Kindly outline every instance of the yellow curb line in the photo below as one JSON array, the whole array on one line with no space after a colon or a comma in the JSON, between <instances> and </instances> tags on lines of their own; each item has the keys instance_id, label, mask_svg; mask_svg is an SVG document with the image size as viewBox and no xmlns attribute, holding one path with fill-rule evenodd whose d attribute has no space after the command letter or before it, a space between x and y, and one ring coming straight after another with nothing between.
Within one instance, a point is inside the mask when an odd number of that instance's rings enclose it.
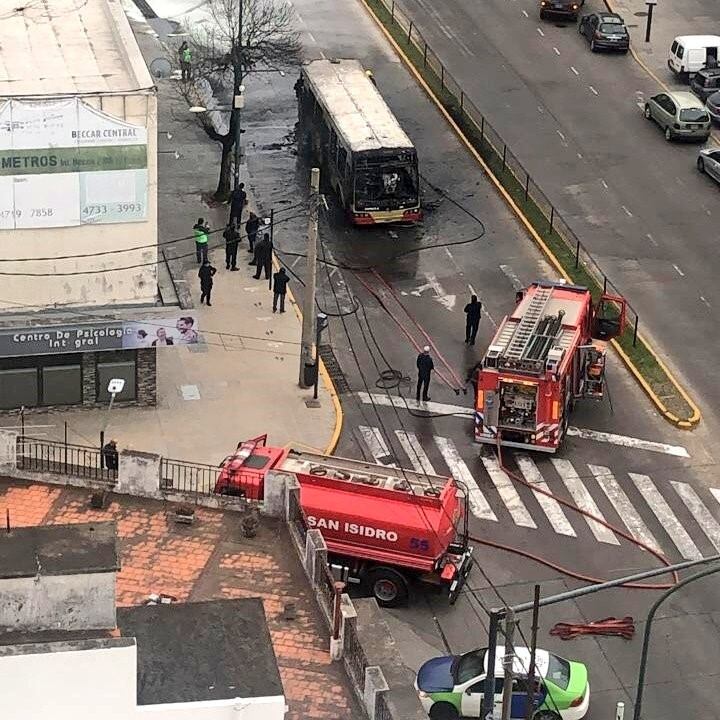
<instances>
[{"instance_id":1,"label":"yellow curb line","mask_svg":"<svg viewBox=\"0 0 720 720\"><path fill-rule=\"evenodd\" d=\"M335 386L322 359L318 353L319 371L332 402L335 414L335 423L332 436L322 455L332 455L337 447L342 430L344 419L344 415ZM296 315L302 325L303 314L290 288L288 286L287 293ZM276 255L273 252L273 266L276 271L281 267Z\"/></svg>"},{"instance_id":2,"label":"yellow curb line","mask_svg":"<svg viewBox=\"0 0 720 720\"><path fill-rule=\"evenodd\" d=\"M662 89L669 93L674 91L669 86L654 73L639 56L631 45L630 50L631 55L638 64ZM609 12L618 14L614 8L610 0L603 0ZM720 145L720 142L711 131L710 139L715 145Z\"/></svg>"},{"instance_id":3,"label":"yellow curb line","mask_svg":"<svg viewBox=\"0 0 720 720\"><path fill-rule=\"evenodd\" d=\"M388 30L376 15L365 0L359 0L375 23L380 29L420 86L442 114L460 140L479 164L498 191L555 269L569 282L573 282L545 242L541 238L525 215L449 114L440 101ZM698 424L701 419L700 411L654 351L644 340L642 334L638 336L679 393L688 404L693 412L689 419L681 419L671 412L644 379L635 365L622 349L617 341L613 339L612 344L626 366L637 380L646 394L655 405L664 418L679 428L690 429Z\"/></svg>"}]
</instances>

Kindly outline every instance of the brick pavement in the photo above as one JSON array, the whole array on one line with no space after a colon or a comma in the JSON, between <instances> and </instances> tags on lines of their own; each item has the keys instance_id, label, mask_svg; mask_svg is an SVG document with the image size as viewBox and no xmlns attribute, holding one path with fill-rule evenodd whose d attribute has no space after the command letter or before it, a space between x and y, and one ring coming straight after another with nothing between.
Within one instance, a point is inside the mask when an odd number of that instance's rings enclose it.
<instances>
[{"instance_id":1,"label":"brick pavement","mask_svg":"<svg viewBox=\"0 0 720 720\"><path fill-rule=\"evenodd\" d=\"M238 515L198 507L194 526L178 525L172 519L173 506L168 503L114 495L106 510L93 510L89 505L90 491L72 488L59 488L0 479L0 517L4 519L8 508L12 526L115 520L117 524L122 568L117 579L117 605L142 604L150 593L167 593L181 601L220 598L262 597L289 708L288 720L358 720L364 716L355 699L341 664L331 662L328 653L329 635L283 524L263 517L257 537L249 539L242 538ZM283 620L284 611L287 603L295 605L295 619Z\"/></svg>"}]
</instances>

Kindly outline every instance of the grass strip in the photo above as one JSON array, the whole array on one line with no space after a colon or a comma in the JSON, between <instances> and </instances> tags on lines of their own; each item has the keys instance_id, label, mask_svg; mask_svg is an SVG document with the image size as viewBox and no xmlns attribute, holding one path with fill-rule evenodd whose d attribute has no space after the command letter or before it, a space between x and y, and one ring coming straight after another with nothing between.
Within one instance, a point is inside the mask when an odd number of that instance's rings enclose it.
<instances>
[{"instance_id":1,"label":"grass strip","mask_svg":"<svg viewBox=\"0 0 720 720\"><path fill-rule=\"evenodd\" d=\"M462 99L450 90L432 66L423 50L409 38L412 34L393 17L381 0L364 0L372 11L398 44L448 113L458 125L467 139L489 167L574 283L587 287L597 301L603 292L602 282L582 260L577 263L576 252L552 224L547 215L504 161L502 152L492 145L482 130L464 109ZM635 336L634 327L630 324L617 340L621 348L636 369L667 409L681 421L687 421L694 415L694 409L684 398L676 385L643 340Z\"/></svg>"}]
</instances>

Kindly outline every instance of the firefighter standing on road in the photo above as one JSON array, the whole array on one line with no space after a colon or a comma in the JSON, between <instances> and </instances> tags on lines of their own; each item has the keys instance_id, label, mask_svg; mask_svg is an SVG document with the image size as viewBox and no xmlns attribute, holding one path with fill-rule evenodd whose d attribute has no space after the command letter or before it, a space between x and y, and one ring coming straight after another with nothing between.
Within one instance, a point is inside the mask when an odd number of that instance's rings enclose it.
<instances>
[{"instance_id":1,"label":"firefighter standing on road","mask_svg":"<svg viewBox=\"0 0 720 720\"><path fill-rule=\"evenodd\" d=\"M482 304L478 299L476 295L472 295L470 302L465 306L464 311L466 314L466 333L465 344L474 345L481 317Z\"/></svg>"},{"instance_id":2,"label":"firefighter standing on road","mask_svg":"<svg viewBox=\"0 0 720 720\"><path fill-rule=\"evenodd\" d=\"M434 364L430 354L430 350L429 346L425 346L422 351L417 357L416 363L418 372L418 376L416 394L416 400L420 403L421 393L422 389L422 400L425 402L429 401L428 392L431 374L434 368Z\"/></svg>"}]
</instances>

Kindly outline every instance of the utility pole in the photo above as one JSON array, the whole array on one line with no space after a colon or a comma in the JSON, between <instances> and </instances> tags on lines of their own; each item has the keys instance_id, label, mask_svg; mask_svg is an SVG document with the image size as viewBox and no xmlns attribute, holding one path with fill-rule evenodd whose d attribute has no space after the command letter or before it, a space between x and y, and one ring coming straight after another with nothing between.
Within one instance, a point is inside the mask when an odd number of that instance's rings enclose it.
<instances>
[{"instance_id":1,"label":"utility pole","mask_svg":"<svg viewBox=\"0 0 720 720\"><path fill-rule=\"evenodd\" d=\"M646 0L647 14L645 40L646 44L650 42L653 13L654 8L657 3L657 0Z\"/></svg>"},{"instance_id":2,"label":"utility pole","mask_svg":"<svg viewBox=\"0 0 720 720\"><path fill-rule=\"evenodd\" d=\"M316 320L315 305L317 262L318 229L320 172L319 168L311 168L309 206L308 229L306 260L305 295L304 299L299 376L299 386L305 388L314 385L314 377L306 377L306 368L312 367L315 361L315 373L319 371L312 348L316 339Z\"/></svg>"},{"instance_id":3,"label":"utility pole","mask_svg":"<svg viewBox=\"0 0 720 720\"><path fill-rule=\"evenodd\" d=\"M238 36L237 40L238 46L238 54L236 71L240 74L239 80L233 100L233 113L235 113L235 130L234 167L233 190L238 190L240 179L240 165L242 160L241 139L242 132L241 125L242 111L244 104L243 66L244 60L242 38L243 40L243 4L245 0L238 0Z\"/></svg>"},{"instance_id":4,"label":"utility pole","mask_svg":"<svg viewBox=\"0 0 720 720\"><path fill-rule=\"evenodd\" d=\"M534 588L534 601L531 634L530 660L527 678L528 687L526 715L526 720L531 720L535 710L536 692L537 683L535 677L537 638L539 622L539 607L541 587L537 583Z\"/></svg>"},{"instance_id":5,"label":"utility pole","mask_svg":"<svg viewBox=\"0 0 720 720\"><path fill-rule=\"evenodd\" d=\"M514 634L516 622L513 610L509 607L506 611L505 628L505 652L503 660L504 674L502 699L501 720L510 720L510 716L512 701L513 669L514 655Z\"/></svg>"}]
</instances>

